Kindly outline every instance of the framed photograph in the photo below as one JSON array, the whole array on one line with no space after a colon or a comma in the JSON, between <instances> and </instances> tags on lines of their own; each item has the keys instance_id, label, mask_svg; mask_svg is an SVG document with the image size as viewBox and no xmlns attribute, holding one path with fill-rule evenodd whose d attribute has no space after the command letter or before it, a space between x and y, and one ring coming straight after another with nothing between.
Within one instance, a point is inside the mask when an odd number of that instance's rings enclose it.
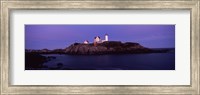
<instances>
[{"instance_id":1,"label":"framed photograph","mask_svg":"<svg viewBox=\"0 0 200 95\"><path fill-rule=\"evenodd\" d=\"M25 25L25 70L175 70L175 25L153 25L155 24L147 25L137 25L125 24L119 25L111 24L107 25L105 24L97 25L99 24L83 25L42 25L35 24L33 25ZM145 58L146 60L142 59Z\"/></svg>"},{"instance_id":2,"label":"framed photograph","mask_svg":"<svg viewBox=\"0 0 200 95\"><path fill-rule=\"evenodd\" d=\"M1 94L71 94L104 94L169 94L200 94L199 63L200 59L199 52L199 16L199 0L176 0L172 1L164 0L126 0L122 1L114 0L109 1L89 0L80 1L62 0L49 0L45 1L31 0L15 0L11 1L1 0L1 7L1 74Z\"/></svg>"}]
</instances>

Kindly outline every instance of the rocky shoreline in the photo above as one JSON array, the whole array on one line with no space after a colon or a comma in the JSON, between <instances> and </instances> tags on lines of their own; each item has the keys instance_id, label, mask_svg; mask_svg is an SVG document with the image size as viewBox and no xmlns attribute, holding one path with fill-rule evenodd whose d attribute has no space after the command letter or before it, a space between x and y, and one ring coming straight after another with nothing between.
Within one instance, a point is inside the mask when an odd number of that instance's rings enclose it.
<instances>
[{"instance_id":1,"label":"rocky shoreline","mask_svg":"<svg viewBox=\"0 0 200 95\"><path fill-rule=\"evenodd\" d=\"M160 53L175 52L170 50L173 50L171 49L153 49L147 48L143 46L138 43L129 42L123 43L119 41L106 41L108 42L98 43L95 47L93 44L89 44L75 43L64 49L58 49L50 50L46 49L38 50L30 50L26 49L25 52L25 66L26 70L32 70L49 69L54 70L61 69L63 65L63 63L57 63L57 67L53 68L48 68L48 66L45 66L44 63L54 59L56 59L56 57L54 56L44 56L41 54L58 54L77 55L95 55L120 54L135 54L154 53ZM66 68L69 69L73 69L71 68Z\"/></svg>"}]
</instances>

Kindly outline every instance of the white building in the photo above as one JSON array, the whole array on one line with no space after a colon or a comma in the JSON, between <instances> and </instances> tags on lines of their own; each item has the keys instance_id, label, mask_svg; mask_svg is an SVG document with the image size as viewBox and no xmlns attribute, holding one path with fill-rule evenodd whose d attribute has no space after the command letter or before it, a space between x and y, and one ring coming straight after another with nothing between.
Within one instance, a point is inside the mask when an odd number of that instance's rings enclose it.
<instances>
[{"instance_id":1,"label":"white building","mask_svg":"<svg viewBox=\"0 0 200 95\"><path fill-rule=\"evenodd\" d=\"M101 43L101 40L99 36L98 36L94 38L94 42L99 43Z\"/></svg>"},{"instance_id":2,"label":"white building","mask_svg":"<svg viewBox=\"0 0 200 95\"><path fill-rule=\"evenodd\" d=\"M107 41L108 41L108 34L105 34L105 39L104 40L100 40L102 39L98 36L94 37L94 43L97 43L95 44L100 43ZM90 41L86 40L82 43L87 44L89 44L89 42Z\"/></svg>"},{"instance_id":3,"label":"white building","mask_svg":"<svg viewBox=\"0 0 200 95\"><path fill-rule=\"evenodd\" d=\"M90 41L86 40L85 39L84 44L89 44L89 42Z\"/></svg>"}]
</instances>

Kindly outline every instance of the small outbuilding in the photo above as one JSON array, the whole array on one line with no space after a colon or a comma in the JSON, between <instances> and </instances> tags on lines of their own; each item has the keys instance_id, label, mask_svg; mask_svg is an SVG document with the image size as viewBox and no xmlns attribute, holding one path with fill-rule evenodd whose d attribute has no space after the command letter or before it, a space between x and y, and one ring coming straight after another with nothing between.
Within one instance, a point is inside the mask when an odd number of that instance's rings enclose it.
<instances>
[{"instance_id":1,"label":"small outbuilding","mask_svg":"<svg viewBox=\"0 0 200 95\"><path fill-rule=\"evenodd\" d=\"M89 42L90 41L86 40L85 39L84 44L89 44Z\"/></svg>"}]
</instances>

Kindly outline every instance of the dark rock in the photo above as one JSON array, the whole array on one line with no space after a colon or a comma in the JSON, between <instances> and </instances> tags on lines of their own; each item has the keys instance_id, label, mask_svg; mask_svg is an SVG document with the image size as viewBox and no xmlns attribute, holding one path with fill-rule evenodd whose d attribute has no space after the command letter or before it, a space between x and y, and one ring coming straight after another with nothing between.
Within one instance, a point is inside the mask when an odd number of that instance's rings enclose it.
<instances>
[{"instance_id":1,"label":"dark rock","mask_svg":"<svg viewBox=\"0 0 200 95\"><path fill-rule=\"evenodd\" d=\"M43 64L44 63L47 61L46 57L39 55L41 54L29 53L25 53L25 69L28 70L36 70L44 67Z\"/></svg>"}]
</instances>

